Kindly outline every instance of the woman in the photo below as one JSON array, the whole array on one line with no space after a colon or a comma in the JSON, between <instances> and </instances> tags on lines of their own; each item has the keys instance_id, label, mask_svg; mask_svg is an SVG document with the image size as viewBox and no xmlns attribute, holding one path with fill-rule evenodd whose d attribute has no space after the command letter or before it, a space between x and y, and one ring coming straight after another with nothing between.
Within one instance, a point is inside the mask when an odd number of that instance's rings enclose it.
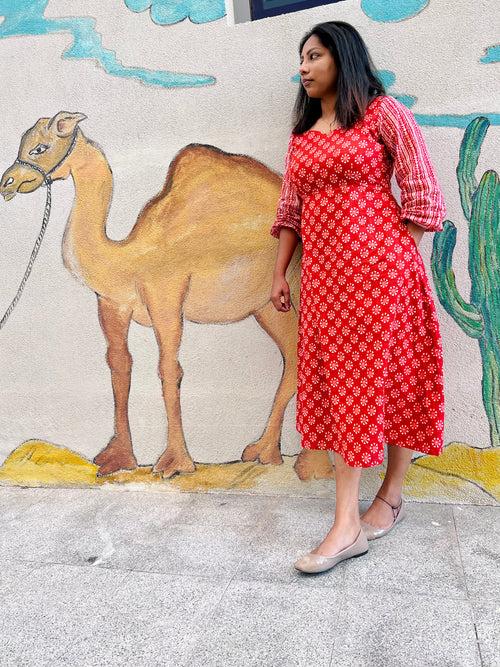
<instances>
[{"instance_id":1,"label":"woman","mask_svg":"<svg viewBox=\"0 0 500 667\"><path fill-rule=\"evenodd\" d=\"M405 515L401 487L414 450L436 456L442 452L444 411L442 350L439 326L431 289L417 245L425 231L441 231L446 209L422 135L411 112L400 102L385 93L361 36L352 26L341 21L317 24L300 43L300 88L295 107L295 123L289 143L281 194L271 234L279 239L271 297L276 310L287 311L291 306L286 271L300 237L303 243L298 352L297 426L305 449L333 451L336 474L336 503L334 524L320 545L294 563L303 572L321 572L348 558L368 553L368 541L386 535ZM358 504L361 469L383 464L385 443L388 447L388 463L385 478L369 509L360 518ZM393 172L401 190L401 206L391 193L390 179Z\"/></svg>"}]
</instances>

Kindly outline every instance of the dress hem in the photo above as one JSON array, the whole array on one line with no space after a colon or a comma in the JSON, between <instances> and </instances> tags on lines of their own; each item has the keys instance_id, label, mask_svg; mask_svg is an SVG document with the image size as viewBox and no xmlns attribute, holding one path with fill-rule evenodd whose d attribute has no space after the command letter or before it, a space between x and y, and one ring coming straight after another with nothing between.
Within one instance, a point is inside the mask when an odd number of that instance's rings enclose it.
<instances>
[{"instance_id":1,"label":"dress hem","mask_svg":"<svg viewBox=\"0 0 500 667\"><path fill-rule=\"evenodd\" d=\"M311 451L334 452L340 455L348 466L355 468L369 468L379 466L383 464L385 459L385 455L381 461L364 465L353 465L348 461L346 459L343 453L334 447L322 448L301 443L302 450L303 449ZM405 444L400 444L396 442L386 443L387 446L396 446L402 448L408 449L414 452L428 456L440 456L444 450L444 445L440 447L439 451L433 452L425 452L415 447L411 447Z\"/></svg>"}]
</instances>

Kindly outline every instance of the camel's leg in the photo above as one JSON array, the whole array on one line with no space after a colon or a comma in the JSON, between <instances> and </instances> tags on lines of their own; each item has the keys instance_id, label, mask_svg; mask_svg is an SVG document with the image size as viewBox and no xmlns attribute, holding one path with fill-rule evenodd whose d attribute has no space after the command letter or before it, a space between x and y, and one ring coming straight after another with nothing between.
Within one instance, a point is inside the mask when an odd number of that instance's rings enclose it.
<instances>
[{"instance_id":1,"label":"camel's leg","mask_svg":"<svg viewBox=\"0 0 500 667\"><path fill-rule=\"evenodd\" d=\"M258 441L247 446L242 454L242 461L253 461L257 460L264 464L279 464L283 463L279 445L284 413L289 402L296 390L296 383L297 361L296 357L297 339L297 316L294 308L287 312L278 312L270 301L262 308L254 314L256 320L278 345L283 357L283 371L280 383L276 392L271 412L264 432Z\"/></svg>"},{"instance_id":2,"label":"camel's leg","mask_svg":"<svg viewBox=\"0 0 500 667\"><path fill-rule=\"evenodd\" d=\"M195 471L195 465L187 449L183 432L180 399L180 389L183 373L182 368L178 360L178 353L182 337L183 327L182 305L188 285L188 277L176 283L173 279L166 285L149 287L144 290L146 303L152 322L159 348L159 361L158 372L162 385L162 390L168 421L167 446L153 467L153 473L161 473L165 479L178 473Z\"/></svg>"},{"instance_id":3,"label":"camel's leg","mask_svg":"<svg viewBox=\"0 0 500 667\"><path fill-rule=\"evenodd\" d=\"M327 451L321 450L312 450L302 449L295 462L294 468L298 477L303 481L314 479L330 479L335 478L334 467Z\"/></svg>"},{"instance_id":4,"label":"camel's leg","mask_svg":"<svg viewBox=\"0 0 500 667\"><path fill-rule=\"evenodd\" d=\"M284 363L281 381L276 393L271 413L265 431L258 441L247 446L242 455L242 461L258 460L262 463L282 463L279 443L285 409L296 390L297 359L296 355L297 345L297 316L293 309L287 312L278 312L270 302L255 314L256 319L262 327L273 339L277 344L283 356ZM327 451L312 451L303 449L299 454L295 463L294 468L300 480L331 478L334 477L333 467Z\"/></svg>"},{"instance_id":5,"label":"camel's leg","mask_svg":"<svg viewBox=\"0 0 500 667\"><path fill-rule=\"evenodd\" d=\"M107 446L92 461L99 466L98 476L100 476L124 469L128 470L137 468L137 462L133 452L128 415L128 401L130 388L132 361L127 342L129 328L132 314L130 309L121 307L98 296L98 305L99 319L107 344L107 360L111 373L115 409L114 426L114 435Z\"/></svg>"}]
</instances>

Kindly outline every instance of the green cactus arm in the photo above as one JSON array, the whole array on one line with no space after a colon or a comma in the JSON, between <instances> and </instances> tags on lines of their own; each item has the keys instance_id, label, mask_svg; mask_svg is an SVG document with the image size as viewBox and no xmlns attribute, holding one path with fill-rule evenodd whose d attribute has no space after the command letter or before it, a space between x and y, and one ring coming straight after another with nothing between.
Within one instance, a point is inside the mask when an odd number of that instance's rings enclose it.
<instances>
[{"instance_id":1,"label":"green cactus arm","mask_svg":"<svg viewBox=\"0 0 500 667\"><path fill-rule=\"evenodd\" d=\"M461 143L459 155L459 161L456 170L462 208L466 219L470 220L473 193L477 190L478 184L475 175L482 144L489 126L491 122L485 117L477 117L468 125Z\"/></svg>"},{"instance_id":2,"label":"green cactus arm","mask_svg":"<svg viewBox=\"0 0 500 667\"><path fill-rule=\"evenodd\" d=\"M479 342L483 364L483 400L490 427L491 442L493 446L500 446L500 182L497 172L488 169L484 174L476 191L473 196L470 227L469 272L472 278L471 301L483 312L485 331Z\"/></svg>"},{"instance_id":3,"label":"green cactus arm","mask_svg":"<svg viewBox=\"0 0 500 667\"><path fill-rule=\"evenodd\" d=\"M489 347L486 338L480 340L479 343L483 363L482 396L486 414L489 422L491 443L493 447L500 447L500 357L494 350Z\"/></svg>"},{"instance_id":4,"label":"green cactus arm","mask_svg":"<svg viewBox=\"0 0 500 667\"><path fill-rule=\"evenodd\" d=\"M473 196L471 214L469 245L469 271L472 283L471 296L471 301L490 317L497 320L496 334L500 337L500 226L499 222L500 212L500 183L498 175L494 170L488 170L484 174L476 191Z\"/></svg>"},{"instance_id":5,"label":"green cactus arm","mask_svg":"<svg viewBox=\"0 0 500 667\"><path fill-rule=\"evenodd\" d=\"M440 303L467 335L473 338L480 338L484 330L483 318L474 305L466 303L460 295L456 286L455 276L452 266L453 253L456 243L456 227L451 221L446 220L440 233L434 235L431 259L431 268L435 286Z\"/></svg>"}]
</instances>

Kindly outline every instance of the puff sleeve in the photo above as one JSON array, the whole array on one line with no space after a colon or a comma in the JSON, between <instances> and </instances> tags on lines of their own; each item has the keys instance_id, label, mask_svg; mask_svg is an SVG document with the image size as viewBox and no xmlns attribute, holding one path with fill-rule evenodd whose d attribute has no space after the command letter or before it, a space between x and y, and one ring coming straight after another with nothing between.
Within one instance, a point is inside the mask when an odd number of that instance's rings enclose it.
<instances>
[{"instance_id":1,"label":"puff sleeve","mask_svg":"<svg viewBox=\"0 0 500 667\"><path fill-rule=\"evenodd\" d=\"M290 157L292 152L294 135L292 134L289 141L285 162L285 167L280 196L277 206L276 217L270 231L271 235L278 238L282 227L289 227L293 229L300 238L301 232L301 217L302 203L296 187L293 183L290 177Z\"/></svg>"},{"instance_id":2,"label":"puff sleeve","mask_svg":"<svg viewBox=\"0 0 500 667\"><path fill-rule=\"evenodd\" d=\"M444 199L421 131L412 112L403 104L391 96L385 96L380 104L379 123L379 133L393 159L394 173L401 192L401 215L403 220L407 219L428 231L441 231L446 213Z\"/></svg>"}]
</instances>

